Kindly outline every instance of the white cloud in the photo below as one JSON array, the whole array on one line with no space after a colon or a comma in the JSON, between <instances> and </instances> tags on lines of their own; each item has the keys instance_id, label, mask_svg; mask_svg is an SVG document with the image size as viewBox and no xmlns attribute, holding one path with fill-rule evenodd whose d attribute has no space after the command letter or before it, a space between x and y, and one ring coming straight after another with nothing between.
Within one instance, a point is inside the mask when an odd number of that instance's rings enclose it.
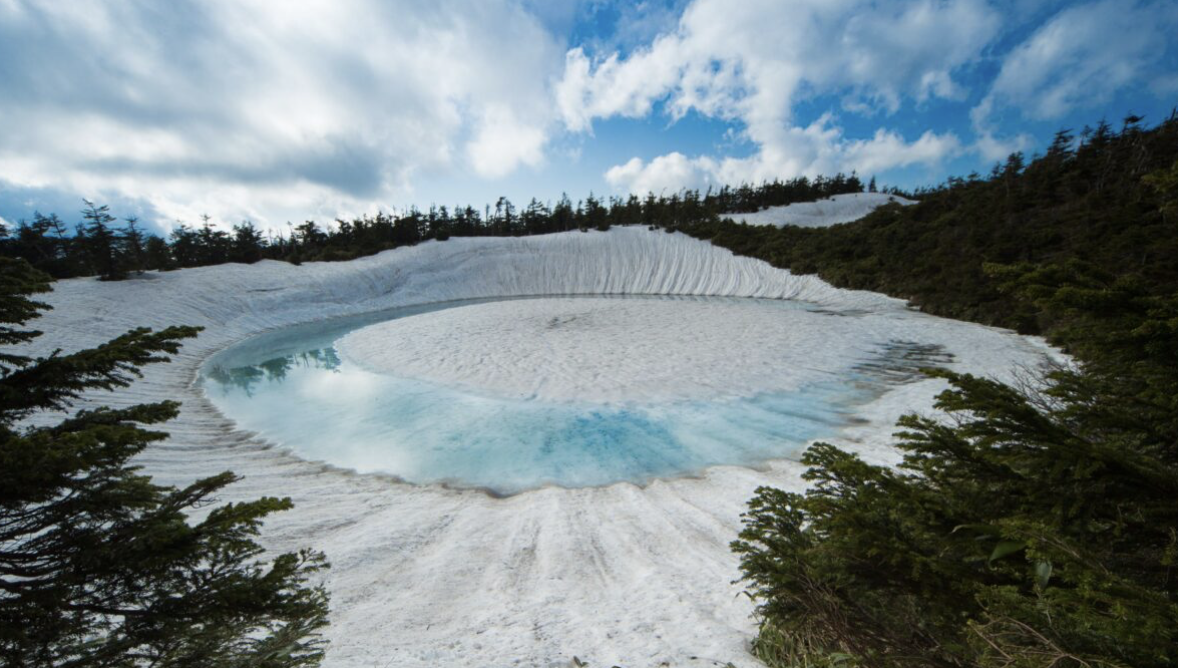
<instances>
[{"instance_id":1,"label":"white cloud","mask_svg":"<svg viewBox=\"0 0 1178 668\"><path fill-rule=\"evenodd\" d=\"M896 133L882 130L870 139L848 141L828 116L802 128L792 116L796 104L819 95L842 96L846 108L861 113L895 113L905 97L920 103L934 98L961 99L968 91L953 73L977 60L988 43L997 35L1000 22L997 12L979 0L926 1L914 3L843 0L749 1L697 0L687 8L676 30L662 35L624 59L615 53L595 60L578 48L567 53L565 74L556 90L565 126L572 131L591 131L594 119L646 116L661 101L674 119L691 112L742 123L745 137L758 148L754 156L740 159L691 158L672 153L646 163L631 161L608 172L609 183L634 190L663 188L678 176L683 187L713 180L730 183L852 169L877 170L919 163L934 164L959 150L957 137L927 133L909 143Z\"/></svg>"},{"instance_id":2,"label":"white cloud","mask_svg":"<svg viewBox=\"0 0 1178 668\"><path fill-rule=\"evenodd\" d=\"M1144 4L1131 0L1106 0L1066 8L1055 15L1007 55L988 95L972 112L974 122L981 128L987 127L993 114L1002 106L1013 106L1029 117L1042 120L1056 119L1077 108L1090 108L1108 101L1117 91L1141 81L1143 72L1163 58L1178 26L1178 9L1171 3Z\"/></svg>"},{"instance_id":3,"label":"white cloud","mask_svg":"<svg viewBox=\"0 0 1178 668\"><path fill-rule=\"evenodd\" d=\"M594 118L645 113L653 102L668 96L671 108L678 114L693 109L709 115L764 119L787 119L792 104L812 94L842 91L885 111L894 111L901 96L958 98L964 90L952 80L952 71L976 59L985 45L998 33L999 16L980 0L910 3L857 0L779 2L766 0L732 3L721 0L698 0L687 8L676 31L661 36L623 60L615 53L593 64L581 50L570 51L561 89L567 100L585 101L587 108L561 105L569 128L578 129Z\"/></svg>"},{"instance_id":4,"label":"white cloud","mask_svg":"<svg viewBox=\"0 0 1178 668\"><path fill-rule=\"evenodd\" d=\"M677 152L654 158L649 164L636 157L623 164L609 169L605 175L607 182L613 187L635 193L651 192L659 194L676 192L684 188L703 189L709 184L716 183L718 166L714 160L704 157L692 159Z\"/></svg>"},{"instance_id":5,"label":"white cloud","mask_svg":"<svg viewBox=\"0 0 1178 668\"><path fill-rule=\"evenodd\" d=\"M989 132L982 132L976 140L972 148L981 157L990 163L1003 161L1013 153L1027 151L1033 143L1032 137L1025 134L1019 134L1013 137L998 138Z\"/></svg>"},{"instance_id":6,"label":"white cloud","mask_svg":"<svg viewBox=\"0 0 1178 668\"><path fill-rule=\"evenodd\" d=\"M961 151L960 143L956 136L951 134L939 135L928 130L913 142L907 142L898 134L881 129L869 140L857 140L848 142L841 147L845 156L842 161L861 173L868 174L916 164L937 164Z\"/></svg>"},{"instance_id":7,"label":"white cloud","mask_svg":"<svg viewBox=\"0 0 1178 668\"><path fill-rule=\"evenodd\" d=\"M542 161L546 134L542 127L521 123L508 108L497 106L489 109L483 114L474 138L466 146L472 165L479 174L489 177L501 177L513 171L521 164L536 166Z\"/></svg>"},{"instance_id":8,"label":"white cloud","mask_svg":"<svg viewBox=\"0 0 1178 668\"><path fill-rule=\"evenodd\" d=\"M359 213L408 199L415 181L427 175L464 173L492 179L543 161L543 149L558 121L550 87L562 67L561 44L514 0L453 0L440 2L343 0L291 3L278 0L178 2L165 6L109 1L87 3L84 12L70 2L5 0L0 7L0 69L0 119L21 131L0 133L0 180L24 187L54 186L85 194L112 191L144 198L165 216L194 221L201 212L232 223L247 215L264 224Z\"/></svg>"},{"instance_id":9,"label":"white cloud","mask_svg":"<svg viewBox=\"0 0 1178 668\"><path fill-rule=\"evenodd\" d=\"M927 132L911 143L895 133L879 129L871 139L848 140L839 128L833 126L831 117L827 115L806 126L790 128L778 141L750 157L717 159L705 156L689 158L677 152L655 158L647 163L636 157L605 172L607 181L616 188L635 193L674 191L684 188L703 188L710 184L756 183L777 178L856 171L864 175L917 164L934 166L960 153L963 149L956 135Z\"/></svg>"},{"instance_id":10,"label":"white cloud","mask_svg":"<svg viewBox=\"0 0 1178 668\"><path fill-rule=\"evenodd\" d=\"M665 95L680 76L680 65L672 49L640 50L623 62L616 53L594 66L580 47L567 52L565 74L556 87L557 103L566 125L572 131L590 130L592 119L614 116L637 118L649 114L655 100ZM662 37L656 45L668 40Z\"/></svg>"}]
</instances>

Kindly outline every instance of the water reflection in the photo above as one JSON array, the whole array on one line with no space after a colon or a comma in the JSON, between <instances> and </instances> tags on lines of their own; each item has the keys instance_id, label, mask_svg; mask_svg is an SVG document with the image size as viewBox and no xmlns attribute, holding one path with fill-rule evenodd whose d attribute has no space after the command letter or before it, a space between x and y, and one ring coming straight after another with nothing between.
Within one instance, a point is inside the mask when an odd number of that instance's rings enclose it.
<instances>
[{"instance_id":1,"label":"water reflection","mask_svg":"<svg viewBox=\"0 0 1178 668\"><path fill-rule=\"evenodd\" d=\"M293 354L272 358L257 364L228 368L220 364L211 364L204 372L204 377L220 387L225 396L233 389L241 390L248 397L254 396L256 386L262 381L273 382L280 382L286 379L290 371L295 368L335 371L340 367L341 361L334 347L328 347L308 350Z\"/></svg>"}]
</instances>

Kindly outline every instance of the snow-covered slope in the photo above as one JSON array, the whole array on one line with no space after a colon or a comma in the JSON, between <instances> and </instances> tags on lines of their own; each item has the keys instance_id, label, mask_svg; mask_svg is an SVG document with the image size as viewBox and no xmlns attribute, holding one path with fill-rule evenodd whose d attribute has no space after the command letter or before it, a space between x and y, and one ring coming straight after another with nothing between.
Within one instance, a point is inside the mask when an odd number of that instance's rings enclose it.
<instances>
[{"instance_id":1,"label":"snow-covered slope","mask_svg":"<svg viewBox=\"0 0 1178 668\"><path fill-rule=\"evenodd\" d=\"M61 281L46 299L55 308L36 324L47 333L36 344L41 351L94 345L135 326L202 325L208 329L170 364L152 366L142 381L103 402L118 405L169 398L183 401L182 416L167 427L173 438L145 453L140 462L163 484L178 484L229 469L246 477L224 494L224 500L291 495L297 507L266 522L266 544L285 551L310 545L326 552L333 566L327 576L333 600L327 666L566 665L574 654L592 665L671 666L757 665L746 652L754 628L751 603L730 582L739 574L729 547L745 503L759 484L799 488L799 466L783 460L758 470L713 466L698 477L580 489L544 488L499 500L477 491L410 485L301 460L236 428L213 408L193 382L203 359L225 346L268 328L400 305L476 297L615 293L721 295L787 298L914 318L899 301L869 293L838 290L812 277L799 277L678 234L616 228L607 233L574 233L519 239L457 239L395 250L348 263L230 265L160 274L117 284L84 279ZM843 443L876 460L895 459L885 445L897 414L930 405L938 381L904 385L867 410L864 424L843 432ZM1035 359L1038 345L1010 334L957 323L958 369L1010 371L1011 360ZM1010 355L970 356L972 331L1004 338Z\"/></svg>"},{"instance_id":2,"label":"snow-covered slope","mask_svg":"<svg viewBox=\"0 0 1178 668\"><path fill-rule=\"evenodd\" d=\"M907 206L916 202L901 197L884 193L854 193L838 195L822 200L767 208L757 212L727 215L736 222L741 222L753 225L773 225L779 227L790 225L802 227L824 227L858 220L880 206L894 201Z\"/></svg>"}]
</instances>

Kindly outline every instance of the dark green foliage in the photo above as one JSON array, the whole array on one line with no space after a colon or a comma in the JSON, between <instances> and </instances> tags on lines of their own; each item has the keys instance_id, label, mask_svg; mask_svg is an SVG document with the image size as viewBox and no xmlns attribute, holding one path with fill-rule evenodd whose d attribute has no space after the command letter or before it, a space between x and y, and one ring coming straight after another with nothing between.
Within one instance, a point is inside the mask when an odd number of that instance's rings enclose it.
<instances>
[{"instance_id":1,"label":"dark green foliage","mask_svg":"<svg viewBox=\"0 0 1178 668\"><path fill-rule=\"evenodd\" d=\"M34 267L54 276L70 276L77 275L81 269L77 266L79 253L75 252L76 245L71 238L66 235L64 223L55 214L47 217L35 212L31 222L21 221L18 225L14 237L5 240L13 256L25 258Z\"/></svg>"},{"instance_id":2,"label":"dark green foliage","mask_svg":"<svg viewBox=\"0 0 1178 668\"><path fill-rule=\"evenodd\" d=\"M1166 202L1150 189L1154 153L1165 166L1174 161L1174 120L1148 133L1131 126L1117 136L1101 125L1075 155L1069 153L1070 138L1063 132L1047 155L1023 169L1016 156L987 181L959 182L910 209L880 212L864 223L844 226L866 236L875 253L892 252L911 242L907 270L884 258L853 254L838 230L811 240L825 250L823 275L867 277L891 285L918 286L942 311L993 322L1032 323L1078 359L1078 367L1055 369L1019 388L938 370L952 387L938 398L938 418L905 416L897 445L905 455L901 469L872 466L825 443L814 446L803 459L812 488L804 494L758 489L734 548L741 556L743 577L760 605L763 626L755 649L772 665L1059 667L1174 666L1178 657L1178 440L1178 293L1172 256L1160 257L1178 238L1161 220ZM920 257L949 251L937 241L954 220L973 221L950 236L974 251L968 270ZM983 219L979 192L1000 199L1007 190L1018 195ZM890 216L919 229L911 235L887 222ZM1004 216L1016 216L1020 227L1009 227ZM1022 254L1010 252L1020 242L1029 247ZM973 283L975 274L986 281L981 291Z\"/></svg>"},{"instance_id":3,"label":"dark green foliage","mask_svg":"<svg viewBox=\"0 0 1178 668\"><path fill-rule=\"evenodd\" d=\"M40 335L39 331L21 328L28 322L40 316L40 311L49 308L46 304L30 299L29 295L50 292L49 276L32 268L28 263L0 258L0 333L0 345L9 347L30 341ZM0 353L0 372L5 374L27 366L30 360L26 357L6 349Z\"/></svg>"},{"instance_id":4,"label":"dark green foliage","mask_svg":"<svg viewBox=\"0 0 1178 668\"><path fill-rule=\"evenodd\" d=\"M79 227L78 235L89 255L90 271L102 280L119 280L126 276L124 255L118 241L118 235L110 225L117 219L109 213L109 207L105 205L98 206L89 201L85 201L86 207L83 211L84 225Z\"/></svg>"},{"instance_id":5,"label":"dark green foliage","mask_svg":"<svg viewBox=\"0 0 1178 668\"><path fill-rule=\"evenodd\" d=\"M160 271L173 268L172 262L171 253L166 241L159 237L154 235L148 237L145 244L145 265L148 269Z\"/></svg>"},{"instance_id":6,"label":"dark green foliage","mask_svg":"<svg viewBox=\"0 0 1178 668\"><path fill-rule=\"evenodd\" d=\"M228 261L249 264L256 262L262 259L266 241L261 232L251 223L247 221L235 227Z\"/></svg>"},{"instance_id":7,"label":"dark green foliage","mask_svg":"<svg viewBox=\"0 0 1178 668\"><path fill-rule=\"evenodd\" d=\"M938 372L953 384L937 403L951 421L906 416L898 445L906 453L901 472L868 464L825 443L813 447L803 459L812 489L803 495L759 489L734 549L742 555L742 572L758 600L770 639L785 638L813 653L844 652L864 666L929 666L1168 666L1178 659L1178 583L1171 573L1178 551L1178 447L1172 435L1151 420L1166 407L1137 390L1178 380L1178 357L1151 369L1141 386L1118 354L1095 353L1084 370L1056 370L1045 390L1016 389L972 376ZM1132 337L1133 330L1170 321L1178 299L1170 297L1161 309L1125 307L1127 330L1111 324L1101 335ZM1065 286L1042 298L1057 303L1071 300ZM1071 339L1080 349L1091 342L1081 335ZM1104 322L1104 314L1095 309L1092 319Z\"/></svg>"},{"instance_id":8,"label":"dark green foliage","mask_svg":"<svg viewBox=\"0 0 1178 668\"><path fill-rule=\"evenodd\" d=\"M170 237L170 250L172 257L177 265L183 267L199 266L206 255L199 247L198 234L186 225L180 225L172 230Z\"/></svg>"},{"instance_id":9,"label":"dark green foliage","mask_svg":"<svg viewBox=\"0 0 1178 668\"><path fill-rule=\"evenodd\" d=\"M1138 428L1149 427L1154 441L1178 443L1178 374L1174 371L1178 356L1178 292L1163 292L1169 285L1158 286L1152 275L1135 273L1114 275L1074 259L1064 264L1044 267L1016 266L1011 267L987 266L987 273L1002 281L1004 292L1018 295L1040 313L1043 321L1050 323L1050 336L1053 341L1085 361L1088 376L1098 375L1116 396L1133 397L1130 418Z\"/></svg>"},{"instance_id":10,"label":"dark green foliage","mask_svg":"<svg viewBox=\"0 0 1178 668\"><path fill-rule=\"evenodd\" d=\"M56 278L96 275L103 280L119 280L131 273L140 274L146 269L161 268L159 244L163 244L163 254L166 261L168 253L166 242L141 230L135 217L126 218L122 227L114 227L115 220L106 206L98 206L86 201L86 208L83 212L84 223L77 225L74 235L67 235L63 221L55 215L44 216L38 212L34 212L32 222L20 220L12 236L5 238L7 230L0 229L0 255L25 259L31 266Z\"/></svg>"},{"instance_id":11,"label":"dark green foliage","mask_svg":"<svg viewBox=\"0 0 1178 668\"><path fill-rule=\"evenodd\" d=\"M172 419L180 407L174 402L75 411L70 407L82 392L127 386L143 365L164 362L179 349L180 341L198 333L194 327L172 327L159 332L137 329L94 349L30 360L8 349L0 361L0 662L6 666L304 666L317 665L323 650L315 632L326 623L326 595L321 588L307 586L307 579L324 566L321 555L306 551L264 560L256 539L263 516L291 507L289 499L268 498L206 509L216 493L237 478L226 472L180 489L158 486L127 462L150 444L165 439L167 434L145 428ZM48 277L23 262L0 258L0 344L24 343L39 333L19 328L45 307L27 296L48 290ZM61 415L53 425L47 410Z\"/></svg>"},{"instance_id":12,"label":"dark green foliage","mask_svg":"<svg viewBox=\"0 0 1178 668\"><path fill-rule=\"evenodd\" d=\"M1146 176L1144 181L1155 190L1161 199L1162 204L1160 208L1166 220L1174 221L1178 216L1178 161L1176 161L1167 169L1159 170Z\"/></svg>"},{"instance_id":13,"label":"dark green foliage","mask_svg":"<svg viewBox=\"0 0 1178 668\"><path fill-rule=\"evenodd\" d=\"M146 246L147 236L139 229L137 217L130 217L125 220L125 226L120 239L123 251L123 264L126 271L141 275L146 268Z\"/></svg>"}]
</instances>

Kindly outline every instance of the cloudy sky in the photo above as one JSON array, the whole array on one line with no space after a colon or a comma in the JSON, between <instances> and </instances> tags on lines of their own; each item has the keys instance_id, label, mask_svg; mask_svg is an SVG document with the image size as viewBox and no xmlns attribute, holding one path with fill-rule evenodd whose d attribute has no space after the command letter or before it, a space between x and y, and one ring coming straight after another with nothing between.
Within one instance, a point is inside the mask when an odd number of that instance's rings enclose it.
<instances>
[{"instance_id":1,"label":"cloudy sky","mask_svg":"<svg viewBox=\"0 0 1178 668\"><path fill-rule=\"evenodd\" d=\"M161 225L199 222L202 213L223 225L248 219L265 226L437 204L484 204L504 194L516 201L644 192L852 171L910 188L988 168L1013 150L1041 151L1056 131L1137 114L1156 124L1178 103L1178 7L1172 0L1057 2L1042 0L656 0L621 2L593 0L0 0L0 217L12 223L38 210L76 221L83 196Z\"/></svg>"}]
</instances>

